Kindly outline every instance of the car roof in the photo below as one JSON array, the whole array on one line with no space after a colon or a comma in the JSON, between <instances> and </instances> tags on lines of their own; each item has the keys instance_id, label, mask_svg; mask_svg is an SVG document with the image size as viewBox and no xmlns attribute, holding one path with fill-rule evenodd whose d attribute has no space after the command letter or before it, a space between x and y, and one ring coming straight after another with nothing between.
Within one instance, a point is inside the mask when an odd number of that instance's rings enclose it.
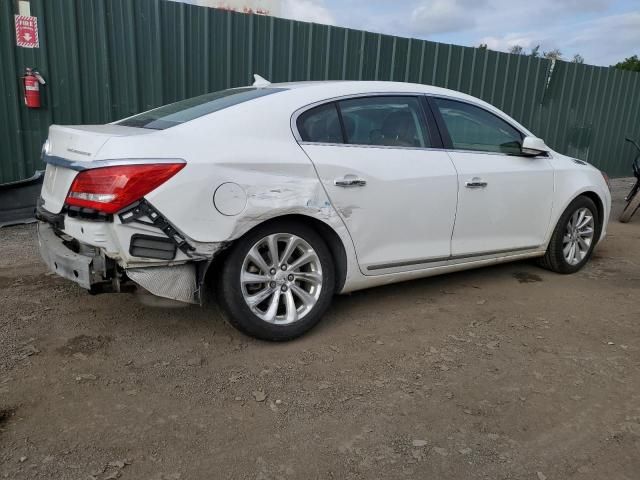
<instances>
[{"instance_id":1,"label":"car roof","mask_svg":"<svg viewBox=\"0 0 640 480\"><path fill-rule=\"evenodd\" d=\"M383 91L433 93L443 93L447 92L465 96L465 94L444 88L429 85L403 82L385 81L366 81L344 80L328 80L324 81L304 81L292 82L274 83L262 88L311 89L321 89L325 88L334 91L336 88L350 90L355 89L361 89L365 91Z\"/></svg>"},{"instance_id":2,"label":"car roof","mask_svg":"<svg viewBox=\"0 0 640 480\"><path fill-rule=\"evenodd\" d=\"M343 96L388 93L410 93L435 95L468 102L483 107L510 122L530 136L531 132L518 122L494 106L478 98L455 90L429 85L403 82L381 81L326 80L328 81L308 81L281 83L273 83L260 88L284 89L283 94L287 93L298 98L301 106L312 101L321 101L339 98ZM277 101L275 97L270 101Z\"/></svg>"},{"instance_id":3,"label":"car roof","mask_svg":"<svg viewBox=\"0 0 640 480\"><path fill-rule=\"evenodd\" d=\"M326 80L328 81L307 81L280 83L274 83L260 88L283 89L298 97L305 97L321 99L329 99L349 95L388 93L410 93L435 95L462 100L481 105L495 111L495 107L473 96L458 91L430 85L403 82L381 81Z\"/></svg>"}]
</instances>

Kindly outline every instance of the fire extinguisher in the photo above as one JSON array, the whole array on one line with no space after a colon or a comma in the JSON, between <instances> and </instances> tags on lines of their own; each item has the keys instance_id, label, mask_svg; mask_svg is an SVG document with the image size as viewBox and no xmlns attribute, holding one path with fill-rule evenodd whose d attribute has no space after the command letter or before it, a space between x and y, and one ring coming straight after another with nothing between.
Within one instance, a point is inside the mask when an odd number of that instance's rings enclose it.
<instances>
[{"instance_id":1,"label":"fire extinguisher","mask_svg":"<svg viewBox=\"0 0 640 480\"><path fill-rule=\"evenodd\" d=\"M25 75L23 76L24 94L24 99L25 105L29 108L40 108L41 104L40 85L44 85L46 83L42 76L34 69L27 67L25 70Z\"/></svg>"}]
</instances>

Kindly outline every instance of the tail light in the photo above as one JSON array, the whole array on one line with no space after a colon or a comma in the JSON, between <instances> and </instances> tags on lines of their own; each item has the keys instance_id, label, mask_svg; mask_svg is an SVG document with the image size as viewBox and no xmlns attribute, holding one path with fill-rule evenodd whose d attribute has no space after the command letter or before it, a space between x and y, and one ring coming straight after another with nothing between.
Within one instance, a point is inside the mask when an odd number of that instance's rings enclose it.
<instances>
[{"instance_id":1,"label":"tail light","mask_svg":"<svg viewBox=\"0 0 640 480\"><path fill-rule=\"evenodd\" d=\"M74 179L66 199L66 204L69 205L89 208L109 214L115 213L134 202L140 199L172 177L184 167L185 163L160 163L154 164L123 165L103 167L81 171Z\"/></svg>"}]
</instances>

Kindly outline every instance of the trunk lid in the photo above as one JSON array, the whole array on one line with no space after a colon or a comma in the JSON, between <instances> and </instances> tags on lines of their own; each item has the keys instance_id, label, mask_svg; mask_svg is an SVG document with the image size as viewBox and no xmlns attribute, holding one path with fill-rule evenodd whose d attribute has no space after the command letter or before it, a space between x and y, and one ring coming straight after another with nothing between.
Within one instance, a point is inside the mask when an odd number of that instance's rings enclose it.
<instances>
[{"instance_id":1,"label":"trunk lid","mask_svg":"<svg viewBox=\"0 0 640 480\"><path fill-rule=\"evenodd\" d=\"M101 149L110 138L151 134L153 130L108 124L106 125L88 125L68 126L52 125L49 130L49 135L48 139L49 145L45 160L49 157L56 157L74 162L89 163L96 160ZM41 196L43 200L43 208L52 213L59 213L62 209L70 187L78 171L68 167L47 162L45 176Z\"/></svg>"}]
</instances>

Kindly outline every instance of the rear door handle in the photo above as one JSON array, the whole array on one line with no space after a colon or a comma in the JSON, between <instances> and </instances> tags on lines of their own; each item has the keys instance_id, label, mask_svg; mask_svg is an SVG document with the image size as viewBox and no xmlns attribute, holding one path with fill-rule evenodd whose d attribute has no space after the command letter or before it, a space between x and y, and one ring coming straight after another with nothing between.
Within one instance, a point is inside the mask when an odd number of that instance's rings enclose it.
<instances>
[{"instance_id":1,"label":"rear door handle","mask_svg":"<svg viewBox=\"0 0 640 480\"><path fill-rule=\"evenodd\" d=\"M469 181L465 182L466 189L467 188L474 189L487 187L488 183L486 182L481 180L480 178L475 177Z\"/></svg>"},{"instance_id":2,"label":"rear door handle","mask_svg":"<svg viewBox=\"0 0 640 480\"><path fill-rule=\"evenodd\" d=\"M345 187L361 187L366 185L366 180L357 177L353 175L347 175L340 179L334 179L334 186Z\"/></svg>"}]
</instances>

